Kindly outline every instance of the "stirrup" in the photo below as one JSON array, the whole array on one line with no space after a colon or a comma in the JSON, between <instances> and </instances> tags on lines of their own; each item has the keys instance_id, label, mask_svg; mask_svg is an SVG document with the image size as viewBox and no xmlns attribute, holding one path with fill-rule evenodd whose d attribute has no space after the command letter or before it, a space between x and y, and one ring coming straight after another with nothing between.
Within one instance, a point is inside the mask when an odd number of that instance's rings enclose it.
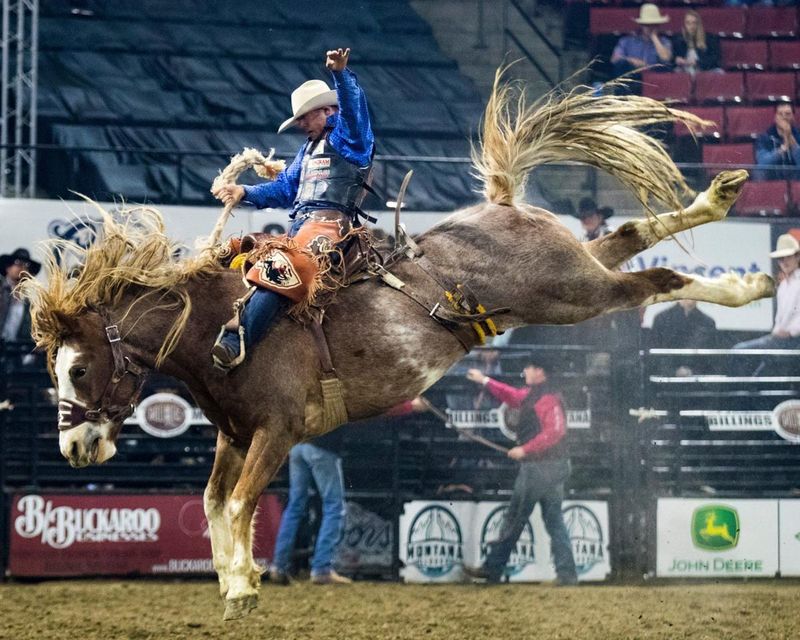
<instances>
[{"instance_id":1,"label":"stirrup","mask_svg":"<svg viewBox=\"0 0 800 640\"><path fill-rule=\"evenodd\" d=\"M233 305L234 314L232 318L222 326L213 346L211 352L212 359L214 366L224 371L229 371L239 365L246 358L245 338L244 327L241 321L241 317L246 303L256 290L256 286L251 286L245 295L235 301ZM236 357L229 361L224 361L219 356L227 353L227 349L223 346L222 341L226 331L233 331L237 332L239 339L239 353ZM218 356L218 352L222 352Z\"/></svg>"},{"instance_id":2,"label":"stirrup","mask_svg":"<svg viewBox=\"0 0 800 640\"><path fill-rule=\"evenodd\" d=\"M246 353L244 339L244 329L241 325L238 330L239 344L239 352L237 356L229 361L221 359L229 351L222 341L227 330L226 325L223 325L212 348L211 353L213 363L215 367L227 372L239 365L246 358Z\"/></svg>"}]
</instances>

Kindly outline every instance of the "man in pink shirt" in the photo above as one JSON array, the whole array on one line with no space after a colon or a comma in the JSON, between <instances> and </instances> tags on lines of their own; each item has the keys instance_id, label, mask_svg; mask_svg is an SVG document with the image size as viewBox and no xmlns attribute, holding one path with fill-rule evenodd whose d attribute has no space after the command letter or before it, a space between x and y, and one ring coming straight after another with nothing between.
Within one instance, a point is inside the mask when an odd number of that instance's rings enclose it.
<instances>
[{"instance_id":1,"label":"man in pink shirt","mask_svg":"<svg viewBox=\"0 0 800 640\"><path fill-rule=\"evenodd\" d=\"M559 394L549 388L547 376L547 365L540 356L533 356L523 371L525 387L516 388L488 377L477 369L470 369L467 374L468 379L482 385L496 398L519 412L509 411L506 415L518 414L518 419L510 417L507 421L517 435L517 445L508 451L508 456L521 463L510 502L498 539L490 543L484 566L477 568L464 567L465 573L473 578L482 578L491 583L498 583L502 577L509 558L537 502L541 504L543 522L551 540L558 585L577 585L577 574L570 541L563 519L561 508L564 492L564 484L571 473L565 439L566 431L566 416Z\"/></svg>"}]
</instances>

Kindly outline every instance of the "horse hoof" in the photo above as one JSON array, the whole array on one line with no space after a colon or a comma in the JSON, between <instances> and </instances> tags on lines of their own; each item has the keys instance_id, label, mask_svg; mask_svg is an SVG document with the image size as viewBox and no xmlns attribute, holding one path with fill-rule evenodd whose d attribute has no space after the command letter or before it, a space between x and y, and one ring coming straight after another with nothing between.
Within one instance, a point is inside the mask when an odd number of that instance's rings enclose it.
<instances>
[{"instance_id":1,"label":"horse hoof","mask_svg":"<svg viewBox=\"0 0 800 640\"><path fill-rule=\"evenodd\" d=\"M246 617L257 605L257 594L252 594L238 598L226 600L226 604L223 619L225 621L240 619Z\"/></svg>"},{"instance_id":2,"label":"horse hoof","mask_svg":"<svg viewBox=\"0 0 800 640\"><path fill-rule=\"evenodd\" d=\"M733 204L740 194L750 174L745 170L731 170L722 172L715 177L708 191L711 203L716 206L729 208Z\"/></svg>"}]
</instances>

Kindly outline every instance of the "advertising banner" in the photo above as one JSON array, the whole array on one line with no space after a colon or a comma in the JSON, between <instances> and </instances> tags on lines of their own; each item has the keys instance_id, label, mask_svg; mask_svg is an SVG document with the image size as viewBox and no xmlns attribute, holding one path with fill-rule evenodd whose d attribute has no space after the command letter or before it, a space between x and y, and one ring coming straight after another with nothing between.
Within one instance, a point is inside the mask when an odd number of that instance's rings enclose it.
<instances>
[{"instance_id":1,"label":"advertising banner","mask_svg":"<svg viewBox=\"0 0 800 640\"><path fill-rule=\"evenodd\" d=\"M39 577L105 575L214 574L210 541L201 495L102 495L16 494L12 501L8 571L11 576ZM256 521L254 545L259 563L266 566L273 549L281 512L278 498L273 495L262 495L259 501L259 516Z\"/></svg>"},{"instance_id":2,"label":"advertising banner","mask_svg":"<svg viewBox=\"0 0 800 640\"><path fill-rule=\"evenodd\" d=\"M800 500L779 500L779 515L780 573L782 577L795 577L800 576Z\"/></svg>"},{"instance_id":3,"label":"advertising banner","mask_svg":"<svg viewBox=\"0 0 800 640\"><path fill-rule=\"evenodd\" d=\"M400 520L400 558L405 567L400 572L406 582L458 582L464 580L462 566L479 566L484 562L489 546L498 537L507 506L506 502L473 502L465 501L443 502L414 501L406 504ZM565 501L562 506L563 517L571 542L580 581L603 581L610 575L608 504L602 501ZM550 540L541 517L538 504L514 547L506 567L506 576L509 582L532 582L554 580L556 576L551 558Z\"/></svg>"},{"instance_id":4,"label":"advertising banner","mask_svg":"<svg viewBox=\"0 0 800 640\"><path fill-rule=\"evenodd\" d=\"M348 501L344 529L341 539L336 549L334 564L339 571L349 573L379 571L384 572L389 571L393 568L394 538L394 529L391 521L385 519L354 502Z\"/></svg>"},{"instance_id":5,"label":"advertising banner","mask_svg":"<svg viewBox=\"0 0 800 640\"><path fill-rule=\"evenodd\" d=\"M660 498L657 505L657 576L662 577L772 577L778 572L778 500L716 500Z\"/></svg>"}]
</instances>

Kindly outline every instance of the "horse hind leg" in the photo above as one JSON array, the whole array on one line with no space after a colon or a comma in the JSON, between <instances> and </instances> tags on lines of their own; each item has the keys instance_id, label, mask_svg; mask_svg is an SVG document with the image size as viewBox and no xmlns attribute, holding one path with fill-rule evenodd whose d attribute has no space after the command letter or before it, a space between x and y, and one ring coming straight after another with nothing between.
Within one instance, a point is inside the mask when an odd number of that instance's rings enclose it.
<instances>
[{"instance_id":1,"label":"horse hind leg","mask_svg":"<svg viewBox=\"0 0 800 640\"><path fill-rule=\"evenodd\" d=\"M740 307L759 299L775 296L776 287L774 279L766 273L751 273L741 276L735 273L724 274L718 278L712 279L699 276L690 276L673 272L685 282L682 286L659 292L647 297L641 304L648 305L660 302L671 301L686 299L709 302L730 307Z\"/></svg>"},{"instance_id":2,"label":"horse hind leg","mask_svg":"<svg viewBox=\"0 0 800 640\"><path fill-rule=\"evenodd\" d=\"M665 238L682 231L707 223L724 219L739 195L748 176L745 170L723 171L716 176L707 190L697 195L693 203L681 212L672 212L659 215L654 218L640 218L625 223L612 233L585 244L586 249L606 268L615 269L642 251L653 246Z\"/></svg>"},{"instance_id":3,"label":"horse hind leg","mask_svg":"<svg viewBox=\"0 0 800 640\"><path fill-rule=\"evenodd\" d=\"M771 276L764 273L754 273L741 276L734 273L729 273L715 279L683 274L664 268L654 268L632 273L616 273L617 279L617 304L611 304L609 310L649 305L661 302L688 299L713 303L731 307L739 307L759 299L773 296L775 292L775 283Z\"/></svg>"},{"instance_id":4,"label":"horse hind leg","mask_svg":"<svg viewBox=\"0 0 800 640\"><path fill-rule=\"evenodd\" d=\"M218 575L221 598L225 598L228 590L229 572L233 551L233 545L230 528L226 515L226 506L235 485L240 476L245 459L244 452L233 445L227 436L218 431L214 464L204 494L204 507L210 535L214 568Z\"/></svg>"}]
</instances>

